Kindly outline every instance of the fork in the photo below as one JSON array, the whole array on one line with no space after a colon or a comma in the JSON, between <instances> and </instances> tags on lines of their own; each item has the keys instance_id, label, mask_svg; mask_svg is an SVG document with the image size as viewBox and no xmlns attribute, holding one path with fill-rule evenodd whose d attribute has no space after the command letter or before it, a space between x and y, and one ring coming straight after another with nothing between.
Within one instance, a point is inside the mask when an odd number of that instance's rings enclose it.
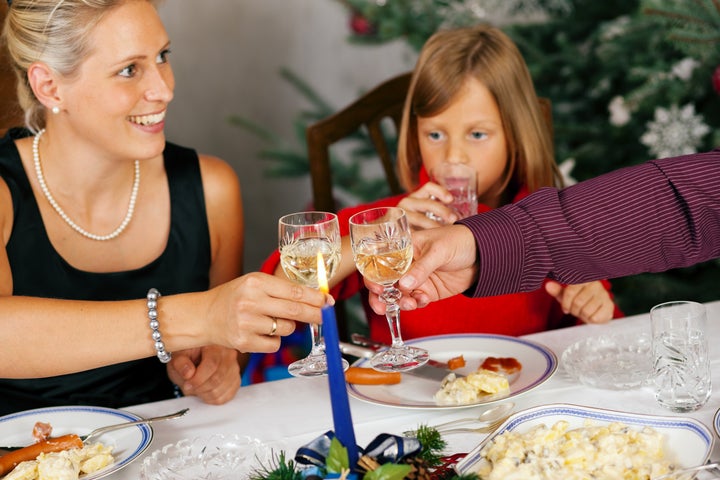
<instances>
[{"instance_id":1,"label":"fork","mask_svg":"<svg viewBox=\"0 0 720 480\"><path fill-rule=\"evenodd\" d=\"M468 427L448 428L459 424L473 422L477 422L477 419L473 418L468 418L456 420L435 426L431 426L434 430L443 435L447 434L466 433L491 433L507 419L509 414L488 423L483 424L478 427ZM416 434L418 430L408 430L403 432L403 436L411 436Z\"/></svg>"},{"instance_id":2,"label":"fork","mask_svg":"<svg viewBox=\"0 0 720 480\"><path fill-rule=\"evenodd\" d=\"M714 476L709 478L720 478L720 463L711 463L709 464L699 465L694 467L678 470L668 474L653 478L652 480L687 480L696 478L694 474L705 471L706 472L714 474Z\"/></svg>"},{"instance_id":3,"label":"fork","mask_svg":"<svg viewBox=\"0 0 720 480\"><path fill-rule=\"evenodd\" d=\"M180 417L186 414L189 410L189 408L185 408L174 413L161 416L147 418L101 427L94 430L85 435L81 435L80 438L83 443L86 443L89 439L94 438L102 434L119 429L141 424L147 424L158 421L172 419ZM0 451L5 453L23 448L19 446L1 446Z\"/></svg>"}]
</instances>

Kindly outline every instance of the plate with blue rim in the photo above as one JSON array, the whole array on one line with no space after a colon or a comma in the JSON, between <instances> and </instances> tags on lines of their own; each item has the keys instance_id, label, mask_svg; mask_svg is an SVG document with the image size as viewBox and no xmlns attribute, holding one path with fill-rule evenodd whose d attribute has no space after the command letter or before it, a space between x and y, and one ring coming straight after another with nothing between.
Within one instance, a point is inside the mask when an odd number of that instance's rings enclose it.
<instances>
[{"instance_id":1,"label":"plate with blue rim","mask_svg":"<svg viewBox=\"0 0 720 480\"><path fill-rule=\"evenodd\" d=\"M492 395L482 396L475 402L459 405L444 405L435 403L434 395L441 387L440 382L416 377L404 372L400 383L392 385L370 385L348 384L348 390L350 395L360 400L376 404L394 407L414 409L458 409L491 404L511 399L537 388L549 379L556 372L558 365L557 357L554 352L539 343L515 337L495 334L448 334L424 337L408 340L404 343L428 350L432 359L445 362L452 358L462 355L467 365L454 371L466 375L477 370L487 357L507 357L514 358L522 365L519 374L511 375L509 392L502 395ZM369 359L360 359L353 363L354 366L370 367Z\"/></svg>"},{"instance_id":2,"label":"plate with blue rim","mask_svg":"<svg viewBox=\"0 0 720 480\"><path fill-rule=\"evenodd\" d=\"M52 428L52 436L56 437L69 434L84 435L99 427L138 420L143 418L132 413L110 408L94 406L58 406L22 411L0 417L0 437L5 445L29 445L35 441L32 435L34 425L38 422L49 423ZM151 443L153 436L153 428L145 423L101 434L96 441L112 448L114 463L96 472L81 476L81 480L96 480L117 472L133 461L146 450Z\"/></svg>"}]
</instances>

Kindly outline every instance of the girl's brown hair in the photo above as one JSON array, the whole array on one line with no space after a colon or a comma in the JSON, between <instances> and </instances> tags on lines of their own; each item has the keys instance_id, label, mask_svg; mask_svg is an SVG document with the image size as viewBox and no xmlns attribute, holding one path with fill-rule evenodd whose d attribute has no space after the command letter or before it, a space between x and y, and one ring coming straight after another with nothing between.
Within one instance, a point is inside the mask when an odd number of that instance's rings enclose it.
<instances>
[{"instance_id":1,"label":"girl's brown hair","mask_svg":"<svg viewBox=\"0 0 720 480\"><path fill-rule=\"evenodd\" d=\"M543 186L562 186L562 178L554 158L551 129L544 117L526 63L513 41L499 29L485 24L472 27L440 31L436 33L425 43L415 67L405 103L399 137L398 158L398 171L401 183L408 192L418 187L419 172L422 166L417 133L417 118L434 116L446 109L469 77L474 77L490 91L498 105L507 142L508 164L502 187L504 201L509 201L520 186L525 185L531 192Z\"/></svg>"}]
</instances>

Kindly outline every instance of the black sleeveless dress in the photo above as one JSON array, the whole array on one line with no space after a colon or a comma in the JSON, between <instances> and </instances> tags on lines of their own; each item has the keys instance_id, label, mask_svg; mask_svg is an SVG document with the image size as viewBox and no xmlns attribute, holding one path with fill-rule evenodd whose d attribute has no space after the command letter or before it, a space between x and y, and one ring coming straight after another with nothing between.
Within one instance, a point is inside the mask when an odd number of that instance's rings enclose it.
<instances>
[{"instance_id":1,"label":"black sleeveless dress","mask_svg":"<svg viewBox=\"0 0 720 480\"><path fill-rule=\"evenodd\" d=\"M37 204L18 152L12 139L29 135L28 130L12 129L0 142L0 174L9 187L13 201L14 223L10 238L6 247L13 278L13 295L82 300L113 300L144 299L149 288L155 287L164 295L207 290L209 286L209 271L211 258L209 232L197 152L167 142L164 154L164 163L168 178L171 201L171 224L166 250L150 264L136 270L107 273L95 273L78 270L67 263L54 249L47 236ZM64 405L95 405L115 408L171 398L175 391L167 376L165 365L153 357L60 376L35 379L0 379L0 415L31 408ZM139 306L138 315L143 315L144 309ZM147 342L151 342L149 326ZM29 328L26 335L34 335Z\"/></svg>"}]
</instances>

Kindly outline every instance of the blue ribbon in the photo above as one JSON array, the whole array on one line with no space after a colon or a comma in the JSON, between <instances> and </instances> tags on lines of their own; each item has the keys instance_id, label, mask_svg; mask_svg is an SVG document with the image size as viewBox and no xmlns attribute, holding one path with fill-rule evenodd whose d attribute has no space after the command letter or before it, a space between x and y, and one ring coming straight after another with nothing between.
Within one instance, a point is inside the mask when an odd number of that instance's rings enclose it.
<instances>
[{"instance_id":1,"label":"blue ribbon","mask_svg":"<svg viewBox=\"0 0 720 480\"><path fill-rule=\"evenodd\" d=\"M381 434L368 444L365 450L360 449L362 453L375 459L379 464L390 463L396 463L405 458L419 453L422 447L418 439L410 437L404 437L388 434ZM333 431L329 431L296 450L295 460L298 464L325 467L326 459L329 452L331 440L336 437Z\"/></svg>"}]
</instances>

